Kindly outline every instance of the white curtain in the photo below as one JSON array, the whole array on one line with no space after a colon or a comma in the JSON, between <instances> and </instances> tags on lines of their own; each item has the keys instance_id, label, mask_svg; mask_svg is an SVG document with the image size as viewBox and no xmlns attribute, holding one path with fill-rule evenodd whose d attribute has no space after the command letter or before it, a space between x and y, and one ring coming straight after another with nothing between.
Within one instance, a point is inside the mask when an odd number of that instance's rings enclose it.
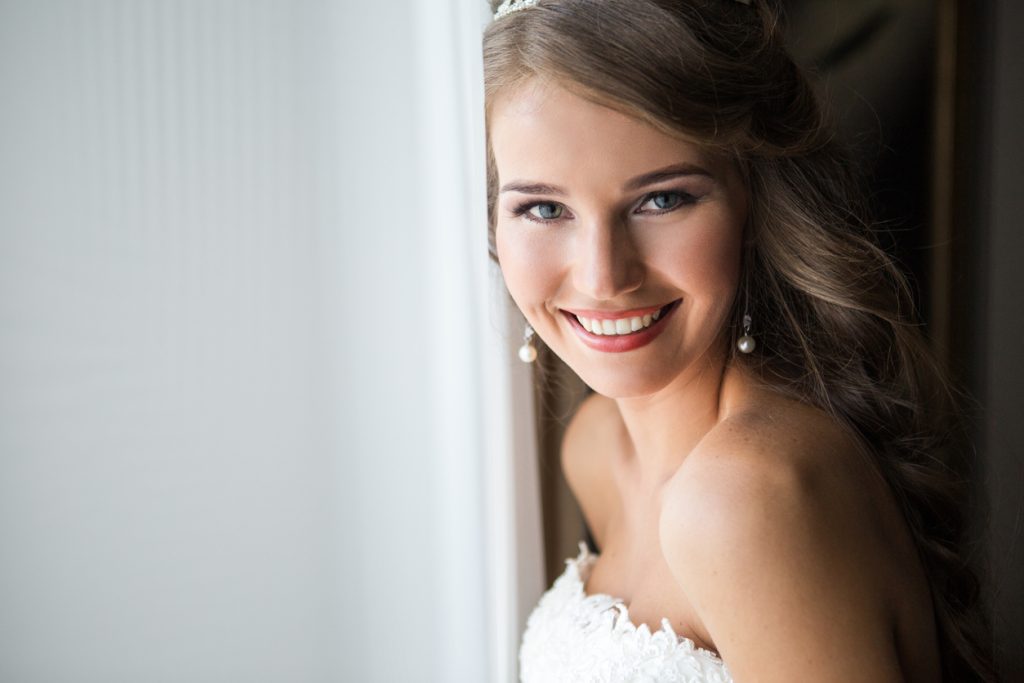
<instances>
[{"instance_id":1,"label":"white curtain","mask_svg":"<svg viewBox=\"0 0 1024 683\"><path fill-rule=\"evenodd\" d=\"M518 633L542 583L530 396L527 372L515 362L515 318L486 259L479 42L487 7L471 0L369 2L270 0L0 0L0 431L0 681L513 681Z\"/></svg>"}]
</instances>

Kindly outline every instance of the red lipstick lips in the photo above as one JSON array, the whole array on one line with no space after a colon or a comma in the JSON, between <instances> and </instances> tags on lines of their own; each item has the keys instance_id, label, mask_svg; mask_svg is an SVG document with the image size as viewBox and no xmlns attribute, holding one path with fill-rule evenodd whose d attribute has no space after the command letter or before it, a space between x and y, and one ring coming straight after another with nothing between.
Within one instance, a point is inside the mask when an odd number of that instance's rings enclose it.
<instances>
[{"instance_id":1,"label":"red lipstick lips","mask_svg":"<svg viewBox=\"0 0 1024 683\"><path fill-rule=\"evenodd\" d=\"M639 317L650 314L652 314L666 307L663 305L620 311L603 311L579 309L561 309L564 311L576 315L591 319L596 319L600 320Z\"/></svg>"},{"instance_id":2,"label":"red lipstick lips","mask_svg":"<svg viewBox=\"0 0 1024 683\"><path fill-rule=\"evenodd\" d=\"M563 309L563 313L576 333L587 346L598 351L617 353L638 349L652 342L663 330L666 322L678 307L682 300L677 300L664 307L652 307L627 311L616 311L613 316L610 312L575 310L571 312ZM576 317L577 314L587 318L602 320L641 316L653 313L660 310L663 314L647 328L625 335L596 335L584 328Z\"/></svg>"}]
</instances>

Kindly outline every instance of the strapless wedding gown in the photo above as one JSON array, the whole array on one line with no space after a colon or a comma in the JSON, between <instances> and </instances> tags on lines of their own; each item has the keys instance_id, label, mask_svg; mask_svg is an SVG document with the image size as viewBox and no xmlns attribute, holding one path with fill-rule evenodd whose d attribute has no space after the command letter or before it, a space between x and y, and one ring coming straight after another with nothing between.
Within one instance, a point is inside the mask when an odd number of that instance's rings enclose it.
<instances>
[{"instance_id":1,"label":"strapless wedding gown","mask_svg":"<svg viewBox=\"0 0 1024 683\"><path fill-rule=\"evenodd\" d=\"M542 597L528 620L519 653L521 683L659 683L663 681L679 683L733 683L725 663L715 654L696 646L692 640L676 635L667 619L662 619L662 628L652 634L646 623L636 627L630 620L627 608L620 599L604 594L586 595L583 589L597 555L591 554L585 543L581 542L579 557L566 560L566 570Z\"/></svg>"}]
</instances>

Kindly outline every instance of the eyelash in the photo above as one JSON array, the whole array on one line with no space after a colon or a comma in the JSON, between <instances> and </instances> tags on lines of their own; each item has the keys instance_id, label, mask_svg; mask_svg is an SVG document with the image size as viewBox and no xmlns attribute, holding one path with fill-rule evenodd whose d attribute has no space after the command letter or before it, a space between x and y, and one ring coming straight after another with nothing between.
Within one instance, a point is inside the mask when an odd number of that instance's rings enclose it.
<instances>
[{"instance_id":1,"label":"eyelash","mask_svg":"<svg viewBox=\"0 0 1024 683\"><path fill-rule=\"evenodd\" d=\"M663 190L650 193L644 196L640 203L641 207L655 197L663 195L677 195L680 199L679 203L672 208L651 212L643 212L649 215L663 215L696 203L698 198L690 193L679 190ZM529 212L533 207L544 205L560 206L565 207L556 202L539 202L535 201L521 204L513 209L513 216L518 217L523 217L533 222L540 223L553 223L563 218L541 219L534 216Z\"/></svg>"}]
</instances>

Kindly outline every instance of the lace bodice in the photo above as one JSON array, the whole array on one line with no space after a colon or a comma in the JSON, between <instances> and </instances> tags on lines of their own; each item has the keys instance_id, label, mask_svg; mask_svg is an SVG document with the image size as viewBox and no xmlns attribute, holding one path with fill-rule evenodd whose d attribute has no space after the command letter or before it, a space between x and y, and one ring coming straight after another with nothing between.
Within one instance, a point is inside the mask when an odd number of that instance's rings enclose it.
<instances>
[{"instance_id":1,"label":"lace bodice","mask_svg":"<svg viewBox=\"0 0 1024 683\"><path fill-rule=\"evenodd\" d=\"M566 570L542 597L528 620L519 654L521 683L658 683L665 681L680 683L733 683L727 667L717 655L696 646L692 640L676 635L668 619L662 619L662 628L652 634L646 623L636 627L630 619L627 608L620 599L604 594L586 595L584 587L596 557L581 541L579 557L566 560Z\"/></svg>"}]
</instances>

